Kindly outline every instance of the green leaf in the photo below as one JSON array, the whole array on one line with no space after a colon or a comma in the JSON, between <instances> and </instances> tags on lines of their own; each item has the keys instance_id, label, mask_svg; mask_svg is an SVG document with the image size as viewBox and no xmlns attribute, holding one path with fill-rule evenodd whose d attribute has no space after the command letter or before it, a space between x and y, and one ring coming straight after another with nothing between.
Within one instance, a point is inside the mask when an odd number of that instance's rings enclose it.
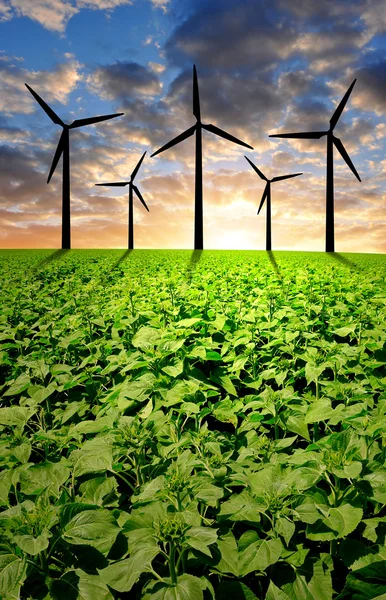
<instances>
[{"instance_id":1,"label":"green leaf","mask_svg":"<svg viewBox=\"0 0 386 600\"><path fill-rule=\"evenodd\" d=\"M58 579L52 580L50 591L53 600L114 600L111 593L98 575L93 575L86 573L79 569L68 571Z\"/></svg>"},{"instance_id":2,"label":"green leaf","mask_svg":"<svg viewBox=\"0 0 386 600\"><path fill-rule=\"evenodd\" d=\"M215 361L222 362L222 356L216 351L211 350L207 350L205 359L209 361Z\"/></svg>"},{"instance_id":3,"label":"green leaf","mask_svg":"<svg viewBox=\"0 0 386 600\"><path fill-rule=\"evenodd\" d=\"M345 337L349 335L350 333L354 333L356 326L355 324L354 324L350 326L346 326L333 330L332 333L341 337Z\"/></svg>"},{"instance_id":4,"label":"green leaf","mask_svg":"<svg viewBox=\"0 0 386 600\"><path fill-rule=\"evenodd\" d=\"M29 535L15 535L14 539L19 548L28 554L35 555L46 549L49 545L49 539L50 535L49 531L45 530L44 529L43 533L36 537Z\"/></svg>"},{"instance_id":5,"label":"green leaf","mask_svg":"<svg viewBox=\"0 0 386 600\"><path fill-rule=\"evenodd\" d=\"M16 600L19 596L19 588L26 576L26 569L27 565L25 559L10 553L0 554L0 598Z\"/></svg>"},{"instance_id":6,"label":"green leaf","mask_svg":"<svg viewBox=\"0 0 386 600\"><path fill-rule=\"evenodd\" d=\"M217 540L217 535L216 530L212 529L208 527L191 527L187 532L185 538L185 543L191 547L211 557L212 555L208 546L215 543Z\"/></svg>"},{"instance_id":7,"label":"green leaf","mask_svg":"<svg viewBox=\"0 0 386 600\"><path fill-rule=\"evenodd\" d=\"M230 395L236 396L238 395L234 386L230 378L226 373L224 369L218 368L210 375L211 381L215 382L225 389Z\"/></svg>"},{"instance_id":8,"label":"green leaf","mask_svg":"<svg viewBox=\"0 0 386 600\"><path fill-rule=\"evenodd\" d=\"M277 563L283 548L282 542L278 539L271 539L267 540L260 540L250 545L240 554L239 563L240 573L244 576L254 571L264 571L271 565Z\"/></svg>"},{"instance_id":9,"label":"green leaf","mask_svg":"<svg viewBox=\"0 0 386 600\"><path fill-rule=\"evenodd\" d=\"M58 346L67 350L70 345L74 345L82 340L85 336L85 332L81 330L78 330L73 332L67 336L64 336L59 343Z\"/></svg>"},{"instance_id":10,"label":"green leaf","mask_svg":"<svg viewBox=\"0 0 386 600\"><path fill-rule=\"evenodd\" d=\"M9 396L18 395L22 393L24 391L30 386L31 382L30 378L26 374L22 374L17 378L9 388L3 395L4 397ZM4 410L6 409L2 409L0 410Z\"/></svg>"},{"instance_id":11,"label":"green leaf","mask_svg":"<svg viewBox=\"0 0 386 600\"><path fill-rule=\"evenodd\" d=\"M331 407L331 401L327 398L320 398L319 400L311 404L306 414L304 419L307 424L328 420L334 411Z\"/></svg>"},{"instance_id":12,"label":"green leaf","mask_svg":"<svg viewBox=\"0 0 386 600\"><path fill-rule=\"evenodd\" d=\"M279 517L275 523L275 531L284 538L284 539L288 547L290 541L292 537L295 532L295 524L284 517Z\"/></svg>"},{"instance_id":13,"label":"green leaf","mask_svg":"<svg viewBox=\"0 0 386 600\"><path fill-rule=\"evenodd\" d=\"M152 583L150 587L146 590L151 593L147 593L143 596L143 600L203 600L203 582L198 578L188 574L184 574L177 578L177 583L173 584L169 583L164 584L160 582Z\"/></svg>"},{"instance_id":14,"label":"green leaf","mask_svg":"<svg viewBox=\"0 0 386 600\"><path fill-rule=\"evenodd\" d=\"M120 530L114 517L110 511L101 509L95 510L88 510L80 512L74 517L70 521L65 527L62 536L64 540L71 544L78 545L88 544L103 553L108 552L112 546Z\"/></svg>"},{"instance_id":15,"label":"green leaf","mask_svg":"<svg viewBox=\"0 0 386 600\"><path fill-rule=\"evenodd\" d=\"M136 333L132 338L132 342L133 346L142 350L146 351L150 351L156 346L157 346L161 339L161 332L157 329L151 328L153 327L143 326Z\"/></svg>"},{"instance_id":16,"label":"green leaf","mask_svg":"<svg viewBox=\"0 0 386 600\"><path fill-rule=\"evenodd\" d=\"M238 577L239 576L238 555L238 550L235 538L231 532L228 533L218 538L217 546L221 554L221 558L215 566L216 570L222 573L230 573Z\"/></svg>"},{"instance_id":17,"label":"green leaf","mask_svg":"<svg viewBox=\"0 0 386 600\"><path fill-rule=\"evenodd\" d=\"M73 463L73 467L75 476L78 477L88 473L103 472L108 470L112 470L112 465L113 459L111 446L108 441L100 437L90 440L83 444L82 448L78 450L74 450L70 455L70 459Z\"/></svg>"},{"instance_id":18,"label":"green leaf","mask_svg":"<svg viewBox=\"0 0 386 600\"><path fill-rule=\"evenodd\" d=\"M331 572L333 568L333 560L331 556L326 554L321 554L321 558L315 561L312 566L313 570L311 579L307 582L308 588L314 598L321 600L331 600L333 597L333 592Z\"/></svg>"},{"instance_id":19,"label":"green leaf","mask_svg":"<svg viewBox=\"0 0 386 600\"><path fill-rule=\"evenodd\" d=\"M174 378L179 376L183 371L184 365L183 360L177 358L173 358L168 365L162 368L162 371Z\"/></svg>"},{"instance_id":20,"label":"green leaf","mask_svg":"<svg viewBox=\"0 0 386 600\"><path fill-rule=\"evenodd\" d=\"M325 365L322 365L318 366L313 363L307 362L305 368L305 375L307 382L308 386L311 382L315 382L319 380L320 376L323 372L325 369Z\"/></svg>"},{"instance_id":21,"label":"green leaf","mask_svg":"<svg viewBox=\"0 0 386 600\"><path fill-rule=\"evenodd\" d=\"M293 432L310 441L309 431L304 419L304 415L301 416L289 415L286 421L286 427L289 431Z\"/></svg>"},{"instance_id":22,"label":"green leaf","mask_svg":"<svg viewBox=\"0 0 386 600\"><path fill-rule=\"evenodd\" d=\"M347 536L353 531L354 531L361 521L363 514L363 509L354 507L349 504L343 504L336 508L331 508L329 515L324 521L325 525L337 533L338 538Z\"/></svg>"},{"instance_id":23,"label":"green leaf","mask_svg":"<svg viewBox=\"0 0 386 600\"><path fill-rule=\"evenodd\" d=\"M270 581L268 589L265 598L265 600L290 600L290 597L282 590L278 587L271 581Z\"/></svg>"},{"instance_id":24,"label":"green leaf","mask_svg":"<svg viewBox=\"0 0 386 600\"><path fill-rule=\"evenodd\" d=\"M342 592L336 598L336 600L374 600L379 597L383 600L382 595L386 595L386 580L385 576L386 570L386 561L375 562L363 568L350 573L347 577L345 586Z\"/></svg>"},{"instance_id":25,"label":"green leaf","mask_svg":"<svg viewBox=\"0 0 386 600\"><path fill-rule=\"evenodd\" d=\"M229 499L221 504L219 516L227 518L232 521L248 521L257 523L261 520L259 508L261 512L261 507L257 501L244 489L240 494L232 494Z\"/></svg>"},{"instance_id":26,"label":"green leaf","mask_svg":"<svg viewBox=\"0 0 386 600\"><path fill-rule=\"evenodd\" d=\"M0 408L0 425L9 426L13 426L24 427L28 421L35 412L35 409L24 407L15 406L11 407Z\"/></svg>"},{"instance_id":27,"label":"green leaf","mask_svg":"<svg viewBox=\"0 0 386 600\"><path fill-rule=\"evenodd\" d=\"M137 581L142 573L146 572L151 566L153 560L160 550L154 547L140 550L128 558L112 564L104 569L98 571L102 581L113 589L119 592L129 592Z\"/></svg>"},{"instance_id":28,"label":"green leaf","mask_svg":"<svg viewBox=\"0 0 386 600\"><path fill-rule=\"evenodd\" d=\"M27 495L40 495L45 489L49 489L50 493L57 497L59 496L59 491L62 485L66 482L70 475L70 469L61 463L54 463L46 462L31 466L29 469L22 472L19 479L20 483L20 488L23 493Z\"/></svg>"},{"instance_id":29,"label":"green leaf","mask_svg":"<svg viewBox=\"0 0 386 600\"><path fill-rule=\"evenodd\" d=\"M216 588L216 600L258 600L257 596L243 583L239 581L224 581Z\"/></svg>"}]
</instances>

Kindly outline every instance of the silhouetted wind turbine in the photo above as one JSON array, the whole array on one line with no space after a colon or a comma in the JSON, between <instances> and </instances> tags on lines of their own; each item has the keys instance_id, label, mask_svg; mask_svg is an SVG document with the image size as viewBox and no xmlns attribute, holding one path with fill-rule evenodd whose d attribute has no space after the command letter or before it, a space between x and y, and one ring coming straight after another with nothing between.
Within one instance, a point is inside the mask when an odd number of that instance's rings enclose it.
<instances>
[{"instance_id":1,"label":"silhouetted wind turbine","mask_svg":"<svg viewBox=\"0 0 386 600\"><path fill-rule=\"evenodd\" d=\"M257 168L247 156L245 156L246 159L258 175L262 179L267 182L261 200L259 208L257 214L259 214L262 207L266 198L267 202L266 227L266 250L269 251L272 249L271 238L271 183L302 175L302 173L299 173L275 177L270 180Z\"/></svg>"},{"instance_id":2,"label":"silhouetted wind turbine","mask_svg":"<svg viewBox=\"0 0 386 600\"><path fill-rule=\"evenodd\" d=\"M202 123L201 118L198 82L196 68L194 64L193 69L193 114L197 120L196 124L166 144L151 155L152 157L168 149L196 133L195 180L195 215L194 238L194 249L203 249L203 199L202 176L202 128L230 141L248 148L253 149L251 146L217 127L211 124L206 124Z\"/></svg>"},{"instance_id":3,"label":"silhouetted wind turbine","mask_svg":"<svg viewBox=\"0 0 386 600\"><path fill-rule=\"evenodd\" d=\"M138 198L142 203L148 212L150 212L138 188L133 183L136 176L143 160L147 152L145 151L132 173L129 181L119 182L106 183L94 184L98 186L103 186L124 187L129 185L129 205L128 228L128 249L134 249L133 219L133 190Z\"/></svg>"},{"instance_id":4,"label":"silhouetted wind turbine","mask_svg":"<svg viewBox=\"0 0 386 600\"><path fill-rule=\"evenodd\" d=\"M92 124L114 118L122 115L125 113L120 113L94 117L74 120L70 125L65 124L56 114L29 85L25 84L27 88L39 104L54 123L60 125L63 129L53 160L47 181L48 184L63 153L62 202L62 249L71 249L70 219L70 165L69 142L69 130Z\"/></svg>"},{"instance_id":5,"label":"silhouetted wind turbine","mask_svg":"<svg viewBox=\"0 0 386 600\"><path fill-rule=\"evenodd\" d=\"M330 127L328 131L322 131L298 133L288 133L271 135L268 137L294 138L311 139L319 139L324 136L327 136L327 161L326 184L326 252L334 252L334 187L333 164L333 149L334 145L342 157L359 181L361 180L341 140L333 135L333 131L344 109L356 81L355 79L350 86L339 104L330 120Z\"/></svg>"}]
</instances>

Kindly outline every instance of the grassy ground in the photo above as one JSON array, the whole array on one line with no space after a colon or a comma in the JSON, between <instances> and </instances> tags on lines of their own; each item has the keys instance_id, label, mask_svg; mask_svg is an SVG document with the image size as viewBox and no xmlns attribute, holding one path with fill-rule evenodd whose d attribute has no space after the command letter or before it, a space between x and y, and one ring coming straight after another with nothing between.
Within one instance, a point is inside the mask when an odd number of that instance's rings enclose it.
<instances>
[{"instance_id":1,"label":"grassy ground","mask_svg":"<svg viewBox=\"0 0 386 600\"><path fill-rule=\"evenodd\" d=\"M386 591L386 468L386 289L386 258L382 255L292 252L103 250L37 251L0 251L0 466L0 598L67 598L173 600L241 599L320 600L381 597Z\"/></svg>"}]
</instances>

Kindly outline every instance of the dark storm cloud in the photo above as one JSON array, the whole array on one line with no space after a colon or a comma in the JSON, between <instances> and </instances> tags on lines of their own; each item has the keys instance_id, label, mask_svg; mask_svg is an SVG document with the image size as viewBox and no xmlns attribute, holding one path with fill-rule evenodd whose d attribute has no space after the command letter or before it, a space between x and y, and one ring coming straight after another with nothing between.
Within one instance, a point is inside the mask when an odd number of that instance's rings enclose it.
<instances>
[{"instance_id":1,"label":"dark storm cloud","mask_svg":"<svg viewBox=\"0 0 386 600\"><path fill-rule=\"evenodd\" d=\"M34 199L44 197L46 191L42 182L42 178L37 169L37 163L34 158L19 150L3 144L0 148L0 202L2 208L7 208L17 204L23 204L31 200L34 202Z\"/></svg>"},{"instance_id":2,"label":"dark storm cloud","mask_svg":"<svg viewBox=\"0 0 386 600\"><path fill-rule=\"evenodd\" d=\"M287 57L296 38L296 33L289 20L271 10L270 3L251 0L240 2L236 0L213 0L209 2L198 1L194 3L194 11L173 33L165 46L166 56L171 64L181 67L194 60L200 66L205 65L210 68L219 68L241 72L251 66L272 64Z\"/></svg>"},{"instance_id":3,"label":"dark storm cloud","mask_svg":"<svg viewBox=\"0 0 386 600\"><path fill-rule=\"evenodd\" d=\"M357 93L354 99L355 105L366 111L375 112L382 115L386 109L386 59L384 58L371 64L358 68L355 72L358 79Z\"/></svg>"},{"instance_id":4,"label":"dark storm cloud","mask_svg":"<svg viewBox=\"0 0 386 600\"><path fill-rule=\"evenodd\" d=\"M289 12L301 19L305 19L309 22L318 25L326 21L331 22L332 17L339 22L345 22L349 16L353 17L358 16L363 8L366 4L366 0L324 0L317 2L310 0L278 0L277 7L282 10Z\"/></svg>"},{"instance_id":5,"label":"dark storm cloud","mask_svg":"<svg viewBox=\"0 0 386 600\"><path fill-rule=\"evenodd\" d=\"M144 95L151 96L159 94L162 89L161 83L157 75L151 70L135 62L116 61L115 63L98 67L88 79L88 83L93 92L99 94L102 98L110 100L123 99L131 99L137 95Z\"/></svg>"}]
</instances>

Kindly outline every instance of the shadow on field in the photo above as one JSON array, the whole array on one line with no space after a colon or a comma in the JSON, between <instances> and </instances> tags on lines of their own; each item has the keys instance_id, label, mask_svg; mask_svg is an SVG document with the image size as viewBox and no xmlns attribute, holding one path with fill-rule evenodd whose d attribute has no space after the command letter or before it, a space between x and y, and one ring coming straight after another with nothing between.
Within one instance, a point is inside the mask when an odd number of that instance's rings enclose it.
<instances>
[{"instance_id":1,"label":"shadow on field","mask_svg":"<svg viewBox=\"0 0 386 600\"><path fill-rule=\"evenodd\" d=\"M68 249L60 249L53 252L53 253L46 257L42 260L35 266L33 270L35 270L52 262L61 258L67 253L71 250Z\"/></svg>"},{"instance_id":2,"label":"shadow on field","mask_svg":"<svg viewBox=\"0 0 386 600\"><path fill-rule=\"evenodd\" d=\"M344 265L353 269L358 270L358 265L354 263L345 257L338 253L334 252L327 252L328 256L339 262Z\"/></svg>"},{"instance_id":3,"label":"shadow on field","mask_svg":"<svg viewBox=\"0 0 386 600\"><path fill-rule=\"evenodd\" d=\"M131 249L129 249L125 251L114 265L113 264L112 270L115 270L122 262L128 258L129 258L130 253L134 250Z\"/></svg>"},{"instance_id":4,"label":"shadow on field","mask_svg":"<svg viewBox=\"0 0 386 600\"><path fill-rule=\"evenodd\" d=\"M186 275L189 280L191 280L192 276L193 273L196 267L198 262L200 261L203 251L204 250L193 250L191 256L189 264L186 270Z\"/></svg>"},{"instance_id":5,"label":"shadow on field","mask_svg":"<svg viewBox=\"0 0 386 600\"><path fill-rule=\"evenodd\" d=\"M274 256L272 251L267 251L268 256L274 270L278 278L281 279L281 275L279 270Z\"/></svg>"}]
</instances>

